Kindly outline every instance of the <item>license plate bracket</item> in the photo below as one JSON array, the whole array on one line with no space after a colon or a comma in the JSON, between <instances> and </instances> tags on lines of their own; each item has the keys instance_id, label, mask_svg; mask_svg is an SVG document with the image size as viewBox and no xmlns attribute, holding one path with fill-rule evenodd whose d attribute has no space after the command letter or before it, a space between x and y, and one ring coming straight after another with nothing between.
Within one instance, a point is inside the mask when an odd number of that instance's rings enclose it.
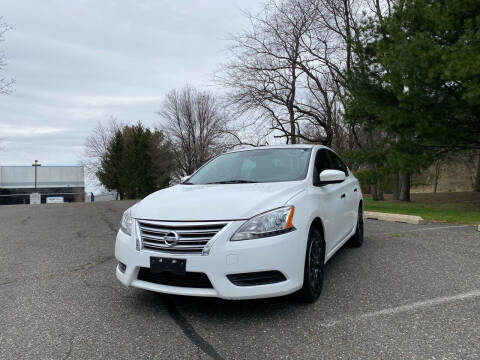
<instances>
[{"instance_id":1,"label":"license plate bracket","mask_svg":"<svg viewBox=\"0 0 480 360\"><path fill-rule=\"evenodd\" d=\"M154 273L169 272L176 275L186 275L186 259L167 258L159 257L150 257L150 271Z\"/></svg>"}]
</instances>

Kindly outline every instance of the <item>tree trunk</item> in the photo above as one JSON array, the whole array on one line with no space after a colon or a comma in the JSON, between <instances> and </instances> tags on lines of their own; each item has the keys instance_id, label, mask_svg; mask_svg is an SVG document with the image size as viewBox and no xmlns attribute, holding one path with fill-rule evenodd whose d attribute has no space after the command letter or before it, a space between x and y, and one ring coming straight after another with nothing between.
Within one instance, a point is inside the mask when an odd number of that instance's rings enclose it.
<instances>
[{"instance_id":1,"label":"tree trunk","mask_svg":"<svg viewBox=\"0 0 480 360\"><path fill-rule=\"evenodd\" d=\"M371 186L371 192L372 200L377 201L384 201L384 197L382 187L379 179L377 182Z\"/></svg>"},{"instance_id":2,"label":"tree trunk","mask_svg":"<svg viewBox=\"0 0 480 360\"><path fill-rule=\"evenodd\" d=\"M295 144L299 141L297 141L296 132L296 127L295 114L294 109L292 105L292 100L291 102L288 109L289 113L290 133L290 142L291 144ZM287 140L288 142L288 138L287 136Z\"/></svg>"},{"instance_id":3,"label":"tree trunk","mask_svg":"<svg viewBox=\"0 0 480 360\"><path fill-rule=\"evenodd\" d=\"M346 43L346 65L347 75L350 75L351 70L352 48L352 39L350 17L350 1L346 0L344 0L344 13L345 21Z\"/></svg>"},{"instance_id":4,"label":"tree trunk","mask_svg":"<svg viewBox=\"0 0 480 360\"><path fill-rule=\"evenodd\" d=\"M438 182L441 170L441 163L440 161L436 161L435 164L435 169L434 182L434 186L433 193L436 193L438 188Z\"/></svg>"},{"instance_id":5,"label":"tree trunk","mask_svg":"<svg viewBox=\"0 0 480 360\"><path fill-rule=\"evenodd\" d=\"M291 116L290 123L290 132L291 144L295 144L297 143L296 132L295 120L293 118L292 120L293 116Z\"/></svg>"},{"instance_id":6,"label":"tree trunk","mask_svg":"<svg viewBox=\"0 0 480 360\"><path fill-rule=\"evenodd\" d=\"M399 200L404 201L410 202L410 193L411 179L411 175L407 173L400 173L400 184L401 182L400 191L400 196Z\"/></svg>"},{"instance_id":7,"label":"tree trunk","mask_svg":"<svg viewBox=\"0 0 480 360\"><path fill-rule=\"evenodd\" d=\"M377 201L378 201L377 197L377 193L376 184L372 184L370 187L370 192L372 199L372 200Z\"/></svg>"},{"instance_id":8,"label":"tree trunk","mask_svg":"<svg viewBox=\"0 0 480 360\"><path fill-rule=\"evenodd\" d=\"M474 191L476 192L480 192L480 152L478 156L477 168L475 182L474 187Z\"/></svg>"},{"instance_id":9,"label":"tree trunk","mask_svg":"<svg viewBox=\"0 0 480 360\"><path fill-rule=\"evenodd\" d=\"M384 201L384 195L382 187L380 183L381 182L378 182L377 189L377 197L378 201Z\"/></svg>"},{"instance_id":10,"label":"tree trunk","mask_svg":"<svg viewBox=\"0 0 480 360\"><path fill-rule=\"evenodd\" d=\"M399 200L400 196L400 181L399 174L397 171L395 174L394 172L393 185L393 200Z\"/></svg>"}]
</instances>

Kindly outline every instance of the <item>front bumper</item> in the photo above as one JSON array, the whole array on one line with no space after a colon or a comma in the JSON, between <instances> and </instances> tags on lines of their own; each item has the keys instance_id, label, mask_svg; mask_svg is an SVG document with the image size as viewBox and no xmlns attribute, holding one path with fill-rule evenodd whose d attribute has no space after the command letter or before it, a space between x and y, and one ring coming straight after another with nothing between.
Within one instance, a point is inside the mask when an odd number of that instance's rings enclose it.
<instances>
[{"instance_id":1,"label":"front bumper","mask_svg":"<svg viewBox=\"0 0 480 360\"><path fill-rule=\"evenodd\" d=\"M177 255L148 250L136 251L135 246L135 240L121 231L117 234L115 249L115 258L127 266L123 273L117 265L116 276L124 285L169 294L211 297L218 297L226 299L249 299L279 296L291 293L301 288L303 283L305 253L307 236L304 229L298 229L288 233L267 238L232 242L230 238L244 221L233 221L227 228L208 242L211 247L209 255ZM140 267L149 268L151 256L187 259L186 272L205 272L214 288L194 288L165 285L143 281L137 278ZM285 276L286 280L278 283L252 286L236 286L227 278L228 274L268 271L279 271Z\"/></svg>"}]
</instances>

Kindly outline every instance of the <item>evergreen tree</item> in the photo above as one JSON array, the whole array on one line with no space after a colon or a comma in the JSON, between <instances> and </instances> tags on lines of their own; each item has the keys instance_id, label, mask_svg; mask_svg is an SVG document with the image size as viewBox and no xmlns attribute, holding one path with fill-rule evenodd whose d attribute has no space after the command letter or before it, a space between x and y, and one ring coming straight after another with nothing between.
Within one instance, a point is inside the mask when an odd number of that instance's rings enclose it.
<instances>
[{"instance_id":1,"label":"evergreen tree","mask_svg":"<svg viewBox=\"0 0 480 360\"><path fill-rule=\"evenodd\" d=\"M398 118L389 116L383 120L384 125L394 133L424 147L449 148L459 148L480 147L480 2L476 0L404 0L399 1L392 16L387 18L375 28L373 47L377 63L382 70L382 80L391 85L398 102L398 109L403 115Z\"/></svg>"},{"instance_id":2,"label":"evergreen tree","mask_svg":"<svg viewBox=\"0 0 480 360\"><path fill-rule=\"evenodd\" d=\"M153 184L152 165L149 153L149 144L150 130L144 128L140 123L134 126L128 126L124 128L125 145L124 148L125 152L123 157L122 166L123 170L121 178L121 182L125 188L127 198L133 199L142 197L155 190Z\"/></svg>"},{"instance_id":3,"label":"evergreen tree","mask_svg":"<svg viewBox=\"0 0 480 360\"><path fill-rule=\"evenodd\" d=\"M117 191L121 198L134 199L142 198L155 191L169 185L173 168L173 157L170 145L164 137L162 132L145 128L140 122L132 126L125 126L122 130L118 130L112 138L102 160L101 169L97 175L102 184L108 189Z\"/></svg>"},{"instance_id":4,"label":"evergreen tree","mask_svg":"<svg viewBox=\"0 0 480 360\"><path fill-rule=\"evenodd\" d=\"M455 149L480 147L480 2L469 0L399 0L391 17L369 19L360 31L356 43L356 59L351 73L347 74L347 99L345 109L345 117L367 135L373 131L377 134L370 143L364 140L367 146L360 147L360 158L363 152L364 163L379 177L390 172L402 174L403 184L402 199L409 201L410 175L430 165L439 152Z\"/></svg>"}]
</instances>

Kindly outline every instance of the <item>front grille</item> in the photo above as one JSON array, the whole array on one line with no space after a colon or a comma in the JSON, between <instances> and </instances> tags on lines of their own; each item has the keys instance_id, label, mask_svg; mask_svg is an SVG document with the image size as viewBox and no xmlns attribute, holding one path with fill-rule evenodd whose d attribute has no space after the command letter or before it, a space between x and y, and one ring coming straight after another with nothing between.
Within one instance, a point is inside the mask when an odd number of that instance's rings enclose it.
<instances>
[{"instance_id":1,"label":"front grille","mask_svg":"<svg viewBox=\"0 0 480 360\"><path fill-rule=\"evenodd\" d=\"M227 275L227 278L234 284L238 286L251 286L271 284L281 282L286 280L285 276L281 272L277 271L263 271L261 272L241 273L237 274L233 274Z\"/></svg>"},{"instance_id":2,"label":"front grille","mask_svg":"<svg viewBox=\"0 0 480 360\"><path fill-rule=\"evenodd\" d=\"M182 223L162 222L146 220L139 220L138 223L143 244L143 248L163 253L178 254L201 254L205 246L219 231L225 227L226 223L213 222L191 223ZM175 239L174 234L178 234L178 242L172 245Z\"/></svg>"},{"instance_id":3,"label":"front grille","mask_svg":"<svg viewBox=\"0 0 480 360\"><path fill-rule=\"evenodd\" d=\"M176 275L168 272L152 273L149 268L141 267L138 274L138 280L142 280L148 282L165 285L181 287L196 288L213 288L213 287L207 275L203 273L195 272L188 272L184 275Z\"/></svg>"}]
</instances>

